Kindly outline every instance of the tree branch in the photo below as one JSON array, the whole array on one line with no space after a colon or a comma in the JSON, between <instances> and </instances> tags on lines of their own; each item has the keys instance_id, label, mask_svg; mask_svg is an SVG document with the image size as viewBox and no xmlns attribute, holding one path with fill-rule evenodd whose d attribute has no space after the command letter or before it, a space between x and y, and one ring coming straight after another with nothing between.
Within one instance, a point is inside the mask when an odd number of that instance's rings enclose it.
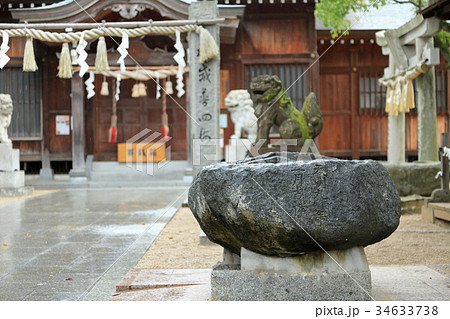
<instances>
[{"instance_id":1,"label":"tree branch","mask_svg":"<svg viewBox=\"0 0 450 319\"><path fill-rule=\"evenodd\" d=\"M421 9L421 5L414 2L415 1L409 0L404 0L406 1L398 0L392 0L396 3L401 4L408 4L408 3L413 5L420 10Z\"/></svg>"}]
</instances>

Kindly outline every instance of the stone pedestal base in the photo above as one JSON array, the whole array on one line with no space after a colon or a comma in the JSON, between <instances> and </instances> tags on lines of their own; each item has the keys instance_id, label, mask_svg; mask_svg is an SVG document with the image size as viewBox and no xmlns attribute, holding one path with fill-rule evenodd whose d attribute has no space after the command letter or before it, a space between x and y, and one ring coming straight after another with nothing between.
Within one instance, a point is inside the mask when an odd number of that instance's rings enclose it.
<instances>
[{"instance_id":1,"label":"stone pedestal base","mask_svg":"<svg viewBox=\"0 0 450 319\"><path fill-rule=\"evenodd\" d=\"M25 176L24 171L14 171L6 172L0 171L0 196L8 197L12 197L28 195L34 192L33 187L29 187L25 186Z\"/></svg>"},{"instance_id":2,"label":"stone pedestal base","mask_svg":"<svg viewBox=\"0 0 450 319\"><path fill-rule=\"evenodd\" d=\"M25 187L13 188L0 188L0 196L7 197L13 197L24 196L32 194L34 192L34 188L29 186L23 186Z\"/></svg>"},{"instance_id":3,"label":"stone pedestal base","mask_svg":"<svg viewBox=\"0 0 450 319\"><path fill-rule=\"evenodd\" d=\"M216 245L216 244L209 240L209 239L203 231L200 232L199 241L200 245L208 245L213 246L211 245Z\"/></svg>"},{"instance_id":4,"label":"stone pedestal base","mask_svg":"<svg viewBox=\"0 0 450 319\"><path fill-rule=\"evenodd\" d=\"M71 182L87 182L87 173L85 169L71 169L69 172L69 177Z\"/></svg>"},{"instance_id":5,"label":"stone pedestal base","mask_svg":"<svg viewBox=\"0 0 450 319\"><path fill-rule=\"evenodd\" d=\"M25 176L24 171L0 171L0 188L19 188L24 186L25 180Z\"/></svg>"},{"instance_id":6,"label":"stone pedestal base","mask_svg":"<svg viewBox=\"0 0 450 319\"><path fill-rule=\"evenodd\" d=\"M53 169L49 168L42 168L40 171L40 180L49 181L54 179L54 173Z\"/></svg>"},{"instance_id":7,"label":"stone pedestal base","mask_svg":"<svg viewBox=\"0 0 450 319\"><path fill-rule=\"evenodd\" d=\"M260 301L264 300L273 301L317 300L342 301L371 300L371 276L364 251L362 247L355 247L350 249L325 253L309 254L303 256L283 258L273 257L257 254L242 248L241 255L241 265L240 270L232 270L228 267L223 267L219 265L213 269L211 276L211 300L230 301Z\"/></svg>"},{"instance_id":8,"label":"stone pedestal base","mask_svg":"<svg viewBox=\"0 0 450 319\"><path fill-rule=\"evenodd\" d=\"M20 152L18 149L14 149L12 148L12 144L1 143L0 146L0 171L15 171L20 170Z\"/></svg>"}]
</instances>

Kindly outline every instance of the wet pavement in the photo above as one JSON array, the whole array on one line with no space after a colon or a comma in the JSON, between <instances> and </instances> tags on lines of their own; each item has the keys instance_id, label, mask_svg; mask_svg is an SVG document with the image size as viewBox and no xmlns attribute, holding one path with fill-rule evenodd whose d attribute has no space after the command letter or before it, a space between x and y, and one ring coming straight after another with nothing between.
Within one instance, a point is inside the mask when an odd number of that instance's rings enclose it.
<instances>
[{"instance_id":1,"label":"wet pavement","mask_svg":"<svg viewBox=\"0 0 450 319\"><path fill-rule=\"evenodd\" d=\"M124 188L69 189L45 195L0 205L0 300L111 300L115 292L116 285L140 259L165 225L187 197L188 186Z\"/></svg>"}]
</instances>

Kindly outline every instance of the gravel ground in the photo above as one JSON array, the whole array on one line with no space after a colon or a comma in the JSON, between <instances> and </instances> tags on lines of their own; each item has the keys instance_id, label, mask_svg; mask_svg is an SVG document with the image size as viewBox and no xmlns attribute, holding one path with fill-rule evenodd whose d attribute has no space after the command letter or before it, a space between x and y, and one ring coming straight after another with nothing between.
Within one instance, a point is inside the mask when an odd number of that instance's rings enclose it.
<instances>
[{"instance_id":1,"label":"gravel ground","mask_svg":"<svg viewBox=\"0 0 450 319\"><path fill-rule=\"evenodd\" d=\"M189 208L181 208L163 230L136 266L136 268L160 268L164 269L179 268L210 268L219 261L222 261L223 248L218 245L200 245L199 241L199 237L201 229L194 217Z\"/></svg>"},{"instance_id":2,"label":"gravel ground","mask_svg":"<svg viewBox=\"0 0 450 319\"><path fill-rule=\"evenodd\" d=\"M420 214L403 214L398 230L386 239L373 245L368 246L365 250L370 265L428 265L446 275L450 275L450 232L446 229L433 224L428 224L423 222ZM181 208L163 230L147 252L136 266L136 268L209 268L222 259L222 248L217 245L199 245L200 227L188 208Z\"/></svg>"}]
</instances>

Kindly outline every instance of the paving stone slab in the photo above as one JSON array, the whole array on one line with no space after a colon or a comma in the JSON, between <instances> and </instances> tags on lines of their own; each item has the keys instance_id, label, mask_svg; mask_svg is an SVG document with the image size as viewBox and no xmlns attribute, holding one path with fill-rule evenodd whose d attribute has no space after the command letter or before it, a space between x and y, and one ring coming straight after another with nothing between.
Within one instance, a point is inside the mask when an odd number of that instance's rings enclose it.
<instances>
[{"instance_id":1,"label":"paving stone slab","mask_svg":"<svg viewBox=\"0 0 450 319\"><path fill-rule=\"evenodd\" d=\"M186 286L195 285L208 285L210 282L211 269L142 269L136 268L129 271L116 287L116 291L120 292L120 291L140 289L156 289L166 287Z\"/></svg>"},{"instance_id":2,"label":"paving stone slab","mask_svg":"<svg viewBox=\"0 0 450 319\"><path fill-rule=\"evenodd\" d=\"M151 289L128 291L119 292L113 295L112 301L210 301L210 289L209 285L193 285L191 286L184 286L160 288L156 289Z\"/></svg>"},{"instance_id":3,"label":"paving stone slab","mask_svg":"<svg viewBox=\"0 0 450 319\"><path fill-rule=\"evenodd\" d=\"M450 281L448 277L426 266L420 265L409 265L407 266L371 266L372 274L372 289L373 297L377 300L411 300L418 301L425 300L446 301L450 300Z\"/></svg>"},{"instance_id":4,"label":"paving stone slab","mask_svg":"<svg viewBox=\"0 0 450 319\"><path fill-rule=\"evenodd\" d=\"M210 283L211 269L131 269L118 285L122 287L127 286L131 287L135 286L146 287L155 286L155 279L159 273L159 278L160 288L149 289L135 289L119 291L114 294L111 300L116 301L156 301L160 300L169 301L180 301L184 300L193 301L199 300L204 301L211 300L211 288ZM372 277L372 297L378 301L416 301L420 300L437 301L445 301L450 300L450 282L448 277L424 265L409 265L407 266L370 266ZM169 275L175 273L182 275L183 271L187 274L193 274L197 273L199 282L205 280L209 281L205 284L198 284L183 286L171 286L177 280L171 280ZM166 281L162 280L161 274L165 275Z\"/></svg>"}]
</instances>

